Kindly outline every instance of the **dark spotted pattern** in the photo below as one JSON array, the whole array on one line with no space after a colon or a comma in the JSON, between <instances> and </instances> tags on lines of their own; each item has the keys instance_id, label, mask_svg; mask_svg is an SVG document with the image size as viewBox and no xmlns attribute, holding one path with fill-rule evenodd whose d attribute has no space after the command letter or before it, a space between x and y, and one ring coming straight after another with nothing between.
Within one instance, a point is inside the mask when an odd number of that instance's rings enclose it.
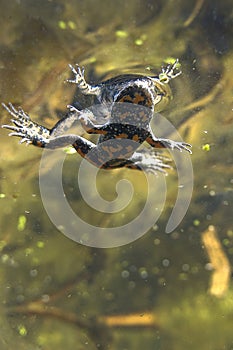
<instances>
[{"instance_id":1,"label":"dark spotted pattern","mask_svg":"<svg viewBox=\"0 0 233 350\"><path fill-rule=\"evenodd\" d=\"M95 95L99 103L105 106L110 105L108 109L110 114L104 124L100 125L94 123L95 117L90 110L78 110L73 106L69 106L69 113L50 130L32 121L29 116L21 108L17 109L11 104L2 106L13 116L11 120L14 125L3 125L3 127L11 130L10 135L21 137L21 142L31 143L36 146L51 149L72 145L80 155L98 167L109 169L125 167L139 170L144 169L151 172L162 171L168 167L154 154L143 152L136 149L145 141L152 147L186 150L191 153L189 144L155 137L150 129L150 122L155 111L160 110L171 98L171 93L167 82L181 73L173 73L177 69L178 59L173 65L163 69L161 75L152 77L137 75L122 75L105 81L94 86L89 85L84 78L84 70L78 66L75 68L70 66L75 78L69 81L78 85L83 95ZM64 134L78 119L87 133L99 135L99 140L97 145L78 135L68 135Z\"/></svg>"}]
</instances>

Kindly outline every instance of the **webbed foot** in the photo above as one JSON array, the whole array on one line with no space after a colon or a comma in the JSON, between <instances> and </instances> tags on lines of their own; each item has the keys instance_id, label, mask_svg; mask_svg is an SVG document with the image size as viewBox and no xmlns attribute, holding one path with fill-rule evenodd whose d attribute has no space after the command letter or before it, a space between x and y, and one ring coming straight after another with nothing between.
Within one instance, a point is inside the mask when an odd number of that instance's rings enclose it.
<instances>
[{"instance_id":1,"label":"webbed foot","mask_svg":"<svg viewBox=\"0 0 233 350\"><path fill-rule=\"evenodd\" d=\"M87 133L94 134L104 134L105 132L102 125L97 125L93 123L94 118L95 118L93 113L89 110L88 109L79 111L75 106L69 105L67 107L70 111L71 113L75 113L74 114L79 121L80 121L83 128Z\"/></svg>"},{"instance_id":2,"label":"webbed foot","mask_svg":"<svg viewBox=\"0 0 233 350\"><path fill-rule=\"evenodd\" d=\"M7 105L2 102L2 105L12 117L11 122L15 125L2 125L2 127L13 131L8 135L11 136L21 137L20 143L33 144L40 147L44 147L48 140L50 135L50 131L46 128L36 123L31 120L29 115L20 107L17 109L10 103Z\"/></svg>"},{"instance_id":3,"label":"webbed foot","mask_svg":"<svg viewBox=\"0 0 233 350\"><path fill-rule=\"evenodd\" d=\"M181 72L179 69L180 64L178 59L177 58L173 64L169 64L165 67L166 68L162 67L162 71L159 75L159 78L160 82L167 84L172 79L173 79L182 74L182 70ZM176 69L176 74L175 72Z\"/></svg>"},{"instance_id":4,"label":"webbed foot","mask_svg":"<svg viewBox=\"0 0 233 350\"><path fill-rule=\"evenodd\" d=\"M100 94L100 90L98 86L93 86L87 83L84 76L84 67L81 68L78 64L76 64L76 68L69 64L69 66L71 70L74 75L74 79L68 79L67 81L71 83L77 84L79 88L83 93L84 94L90 94L98 96Z\"/></svg>"},{"instance_id":5,"label":"webbed foot","mask_svg":"<svg viewBox=\"0 0 233 350\"><path fill-rule=\"evenodd\" d=\"M136 152L135 152L131 158L130 159L133 163L132 168L133 166L135 167L136 166L138 170L142 170L148 173L153 173L151 174L157 175L159 171L160 172L164 173L163 174L167 175L167 170L172 168L173 167L166 163L171 161L170 159L159 155L149 150L140 150Z\"/></svg>"},{"instance_id":6,"label":"webbed foot","mask_svg":"<svg viewBox=\"0 0 233 350\"><path fill-rule=\"evenodd\" d=\"M176 149L180 151L181 153L184 150L192 154L192 151L189 149L193 146L188 143L184 142L179 142L167 139L158 139L158 141L164 145L164 147L172 150Z\"/></svg>"},{"instance_id":7,"label":"webbed foot","mask_svg":"<svg viewBox=\"0 0 233 350\"><path fill-rule=\"evenodd\" d=\"M77 63L76 66L76 70L70 63L69 66L71 70L74 75L74 79L68 79L67 82L73 83L78 85L79 86L85 85L87 84L84 77L84 67L81 68Z\"/></svg>"},{"instance_id":8,"label":"webbed foot","mask_svg":"<svg viewBox=\"0 0 233 350\"><path fill-rule=\"evenodd\" d=\"M79 110L75 107L71 105L67 105L67 107L70 111L71 112L76 114L78 120L80 120L83 124L87 126L94 127L94 125L91 120L92 118L93 120L93 113L89 110Z\"/></svg>"}]
</instances>

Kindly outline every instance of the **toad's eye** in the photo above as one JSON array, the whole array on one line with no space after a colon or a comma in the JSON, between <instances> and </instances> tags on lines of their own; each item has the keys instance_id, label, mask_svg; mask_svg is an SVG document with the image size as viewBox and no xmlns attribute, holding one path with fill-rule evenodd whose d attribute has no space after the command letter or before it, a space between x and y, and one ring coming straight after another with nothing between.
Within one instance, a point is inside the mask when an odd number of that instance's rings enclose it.
<instances>
[{"instance_id":1,"label":"toad's eye","mask_svg":"<svg viewBox=\"0 0 233 350\"><path fill-rule=\"evenodd\" d=\"M157 112L161 111L169 102L172 98L172 94L170 88L168 84L171 80L175 78L181 74L181 71L179 70L180 66L178 59L176 59L173 64L168 64L166 68L162 68L162 72L157 76L155 77L151 77L152 80L154 84L155 94L155 101L154 99L155 111Z\"/></svg>"},{"instance_id":2,"label":"toad's eye","mask_svg":"<svg viewBox=\"0 0 233 350\"><path fill-rule=\"evenodd\" d=\"M172 98L172 93L168 84L164 84L157 78L153 78L154 88L155 93L154 96L154 110L157 112L163 110L170 101Z\"/></svg>"},{"instance_id":3,"label":"toad's eye","mask_svg":"<svg viewBox=\"0 0 233 350\"><path fill-rule=\"evenodd\" d=\"M165 92L161 91L162 92L155 90L154 106L155 106L161 102L165 97L166 99L167 94Z\"/></svg>"}]
</instances>

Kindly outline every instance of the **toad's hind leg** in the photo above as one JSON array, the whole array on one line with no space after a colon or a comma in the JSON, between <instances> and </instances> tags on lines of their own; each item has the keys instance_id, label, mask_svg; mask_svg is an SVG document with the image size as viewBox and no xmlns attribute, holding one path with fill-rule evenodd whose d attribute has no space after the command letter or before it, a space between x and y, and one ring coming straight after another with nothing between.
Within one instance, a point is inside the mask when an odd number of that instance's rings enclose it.
<instances>
[{"instance_id":1,"label":"toad's hind leg","mask_svg":"<svg viewBox=\"0 0 233 350\"><path fill-rule=\"evenodd\" d=\"M50 134L50 130L43 126L36 123L31 120L29 115L23 111L23 109L19 107L17 110L10 102L7 106L3 102L2 105L8 112L12 117L11 122L15 125L2 125L2 128L5 128L11 130L10 136L14 136L21 137L20 143L26 142L28 144L32 144L38 147L44 147L49 142Z\"/></svg>"},{"instance_id":2,"label":"toad's hind leg","mask_svg":"<svg viewBox=\"0 0 233 350\"><path fill-rule=\"evenodd\" d=\"M176 149L180 151L184 150L190 153L191 155L192 151L190 149L192 146L189 144L184 142L180 142L167 139L160 138L156 138L152 132L150 132L150 133L146 139L146 141L148 144L154 148L163 148L172 149L170 150Z\"/></svg>"},{"instance_id":3,"label":"toad's hind leg","mask_svg":"<svg viewBox=\"0 0 233 350\"><path fill-rule=\"evenodd\" d=\"M170 165L166 163L170 160L169 159L156 154L153 152L148 151L150 150L142 150L144 149L136 151L129 160L132 164L126 164L127 169L128 168L140 170L150 173L157 174L159 171L165 174L168 172L165 170L171 169Z\"/></svg>"},{"instance_id":4,"label":"toad's hind leg","mask_svg":"<svg viewBox=\"0 0 233 350\"><path fill-rule=\"evenodd\" d=\"M85 158L92 163L95 163L96 166L98 166L99 162L95 161L95 157L92 156L97 152L90 152L96 149L96 145L93 143L80 136L71 134L69 135L63 135L54 137L49 140L49 144L48 142L45 147L47 149L55 149L63 147L70 146L69 145L74 147L78 154Z\"/></svg>"},{"instance_id":5,"label":"toad's hind leg","mask_svg":"<svg viewBox=\"0 0 233 350\"><path fill-rule=\"evenodd\" d=\"M2 127L11 130L10 136L16 136L21 138L20 143L26 142L28 144L32 144L35 146L48 149L54 149L72 145L76 150L82 157L86 156L89 151L96 147L96 145L81 137L77 135L60 135L65 131L77 120L77 116L71 113L56 124L55 127L50 130L43 126L38 124L31 120L30 116L19 107L18 109L14 107L10 102L8 105L2 104L3 106L8 112L12 117L11 121L14 125L2 125Z\"/></svg>"},{"instance_id":6,"label":"toad's hind leg","mask_svg":"<svg viewBox=\"0 0 233 350\"><path fill-rule=\"evenodd\" d=\"M135 170L144 171L147 173L158 174L156 173L160 172L164 174L168 174L166 170L171 169L171 166L166 163L170 161L168 158L158 155L153 151L141 149L135 152L130 158L126 159L114 159L110 160L101 166L101 168L106 169L126 168ZM102 147L99 144L98 147Z\"/></svg>"}]
</instances>

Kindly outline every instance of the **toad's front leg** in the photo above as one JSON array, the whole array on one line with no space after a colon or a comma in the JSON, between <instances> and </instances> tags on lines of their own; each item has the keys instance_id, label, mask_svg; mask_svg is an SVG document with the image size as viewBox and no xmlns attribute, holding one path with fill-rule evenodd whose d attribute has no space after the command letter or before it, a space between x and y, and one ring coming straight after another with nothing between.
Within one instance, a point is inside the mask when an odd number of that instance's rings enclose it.
<instances>
[{"instance_id":1,"label":"toad's front leg","mask_svg":"<svg viewBox=\"0 0 233 350\"><path fill-rule=\"evenodd\" d=\"M105 126L106 124L101 125L95 124L92 122L91 117L93 120L94 116L93 113L89 110L88 109L84 110L79 110L75 107L71 105L67 105L68 110L69 108L70 114L74 116L76 120L79 120L83 128L87 133L92 134L106 134Z\"/></svg>"},{"instance_id":2,"label":"toad's front leg","mask_svg":"<svg viewBox=\"0 0 233 350\"><path fill-rule=\"evenodd\" d=\"M69 64L69 66L71 70L74 75L74 79L68 79L70 80L66 80L71 83L77 84L78 88L82 91L83 94L90 95L96 95L97 97L101 94L100 89L98 86L93 86L87 83L84 76L84 68L79 68L81 67L77 64L76 63L76 68Z\"/></svg>"}]
</instances>

